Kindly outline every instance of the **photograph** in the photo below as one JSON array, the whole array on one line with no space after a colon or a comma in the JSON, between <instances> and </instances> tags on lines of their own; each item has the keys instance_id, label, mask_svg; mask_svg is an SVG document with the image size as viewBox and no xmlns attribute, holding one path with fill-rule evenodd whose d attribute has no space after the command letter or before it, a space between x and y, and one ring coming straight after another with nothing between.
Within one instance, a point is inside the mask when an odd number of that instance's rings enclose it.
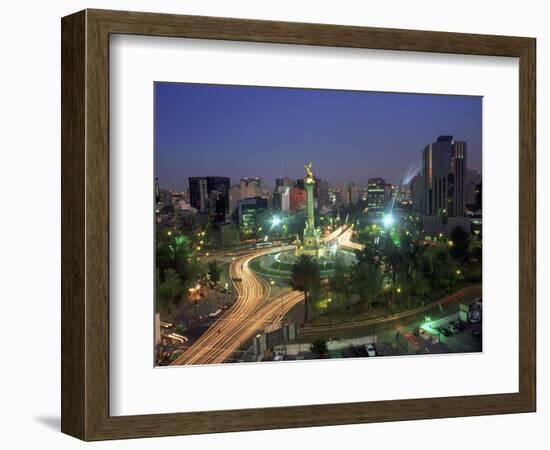
<instances>
[{"instance_id":1,"label":"photograph","mask_svg":"<svg viewBox=\"0 0 550 450\"><path fill-rule=\"evenodd\" d=\"M154 197L153 201L154 239L154 366L173 366L300 361L341 358L365 358L482 352L482 120L483 96L284 87L205 84L156 81L154 85Z\"/></svg>"}]
</instances>

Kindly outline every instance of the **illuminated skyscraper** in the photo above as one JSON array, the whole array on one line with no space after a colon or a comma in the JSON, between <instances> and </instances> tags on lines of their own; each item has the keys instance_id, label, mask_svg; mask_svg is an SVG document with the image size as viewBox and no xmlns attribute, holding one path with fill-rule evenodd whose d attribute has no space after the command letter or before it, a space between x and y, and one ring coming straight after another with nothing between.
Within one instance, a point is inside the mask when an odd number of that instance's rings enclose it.
<instances>
[{"instance_id":1,"label":"illuminated skyscraper","mask_svg":"<svg viewBox=\"0 0 550 450\"><path fill-rule=\"evenodd\" d=\"M466 142L454 140L452 136L440 136L435 143L427 145L423 151L423 173L425 180L425 214L430 216L443 215L451 217L464 215L466 207L465 182L466 176Z\"/></svg>"},{"instance_id":2,"label":"illuminated skyscraper","mask_svg":"<svg viewBox=\"0 0 550 450\"><path fill-rule=\"evenodd\" d=\"M202 213L207 213L211 214L212 218L215 223L223 223L228 220L229 214L229 205L230 179L227 177L207 176L209 177L189 177L189 194L191 206Z\"/></svg>"},{"instance_id":3,"label":"illuminated skyscraper","mask_svg":"<svg viewBox=\"0 0 550 450\"><path fill-rule=\"evenodd\" d=\"M386 207L386 181L382 178L372 178L368 180L368 193L367 197L368 201L368 215L376 217L381 216L384 214Z\"/></svg>"}]
</instances>

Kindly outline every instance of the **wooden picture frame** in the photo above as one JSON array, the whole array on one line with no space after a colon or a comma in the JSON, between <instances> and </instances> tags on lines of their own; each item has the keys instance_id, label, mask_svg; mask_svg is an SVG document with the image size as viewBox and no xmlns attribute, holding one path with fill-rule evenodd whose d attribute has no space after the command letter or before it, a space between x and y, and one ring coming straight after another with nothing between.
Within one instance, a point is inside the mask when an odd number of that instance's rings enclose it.
<instances>
[{"instance_id":1,"label":"wooden picture frame","mask_svg":"<svg viewBox=\"0 0 550 450\"><path fill-rule=\"evenodd\" d=\"M130 438L406 420L526 412L536 411L536 168L535 78L536 40L532 38L281 22L99 10L86 10L62 18L62 326L62 432L86 440ZM109 416L109 35L118 33L140 35L375 49L515 57L519 58L520 175L519 234L519 392L502 394L280 407L255 409L132 416Z\"/></svg>"}]
</instances>

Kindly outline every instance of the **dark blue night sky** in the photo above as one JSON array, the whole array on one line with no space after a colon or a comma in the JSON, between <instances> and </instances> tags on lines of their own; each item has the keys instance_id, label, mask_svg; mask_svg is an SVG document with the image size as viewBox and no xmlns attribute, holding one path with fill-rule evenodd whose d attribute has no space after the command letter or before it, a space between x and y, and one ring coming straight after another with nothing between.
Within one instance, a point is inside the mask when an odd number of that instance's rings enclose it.
<instances>
[{"instance_id":1,"label":"dark blue night sky","mask_svg":"<svg viewBox=\"0 0 550 450\"><path fill-rule=\"evenodd\" d=\"M481 170L482 122L482 98L467 96L425 95L308 89L297 89L170 83L155 83L156 168L161 187L180 190L188 187L188 176L228 175L233 183L244 177L262 177L267 186L273 186L275 177L300 178L304 176L304 164L312 160L314 174L334 184L354 182L364 186L369 177L384 177L388 182L399 183L405 174L412 175L420 166L421 150L440 135L451 135L468 143L468 168Z\"/></svg>"}]
</instances>

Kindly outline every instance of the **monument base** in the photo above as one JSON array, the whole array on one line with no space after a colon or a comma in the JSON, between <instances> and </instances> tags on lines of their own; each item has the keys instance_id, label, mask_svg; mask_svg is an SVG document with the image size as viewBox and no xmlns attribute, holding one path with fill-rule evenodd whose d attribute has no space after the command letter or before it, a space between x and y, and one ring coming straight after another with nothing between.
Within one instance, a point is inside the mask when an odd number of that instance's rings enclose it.
<instances>
[{"instance_id":1,"label":"monument base","mask_svg":"<svg viewBox=\"0 0 550 450\"><path fill-rule=\"evenodd\" d=\"M320 258L324 256L325 251L324 247L320 242L320 233L316 230L305 230L303 237L303 242L296 249L296 255L307 254L314 258Z\"/></svg>"}]
</instances>

